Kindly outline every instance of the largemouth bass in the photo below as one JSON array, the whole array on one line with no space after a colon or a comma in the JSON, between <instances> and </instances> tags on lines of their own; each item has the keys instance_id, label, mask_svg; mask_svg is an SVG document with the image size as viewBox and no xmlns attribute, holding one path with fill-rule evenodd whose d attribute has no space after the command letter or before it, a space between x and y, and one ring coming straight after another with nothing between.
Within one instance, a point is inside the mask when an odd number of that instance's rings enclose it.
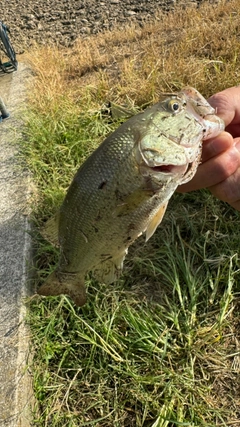
<instances>
[{"instance_id":1,"label":"largemouth bass","mask_svg":"<svg viewBox=\"0 0 240 427\"><path fill-rule=\"evenodd\" d=\"M56 217L46 224L45 235L49 237L54 227L60 249L59 265L37 292L42 295L68 294L79 307L86 302L86 295L84 281L87 272L91 271L96 279L103 283L112 283L121 275L124 259L130 246L142 233L146 233L146 241L150 238L163 218L169 199L179 185L188 182L194 175L200 162L202 141L219 134L224 128L224 122L216 116L215 111L200 93L195 88L187 87L178 93L166 96L163 100L126 121L98 147L78 170Z\"/></svg>"}]
</instances>

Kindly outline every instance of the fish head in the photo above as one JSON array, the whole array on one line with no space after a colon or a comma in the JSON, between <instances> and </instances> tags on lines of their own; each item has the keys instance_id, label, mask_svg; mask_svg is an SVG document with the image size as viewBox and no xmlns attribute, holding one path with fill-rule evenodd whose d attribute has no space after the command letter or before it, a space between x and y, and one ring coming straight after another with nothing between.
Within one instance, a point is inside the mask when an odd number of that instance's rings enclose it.
<instances>
[{"instance_id":1,"label":"fish head","mask_svg":"<svg viewBox=\"0 0 240 427\"><path fill-rule=\"evenodd\" d=\"M196 89L188 87L176 94L173 94L146 110L141 117L141 123L139 127L139 135L135 151L136 160L141 174L149 178L160 185L170 181L174 181L178 185L188 182L194 175L200 162L202 145L203 140L217 136L220 132L224 130L224 122L216 115L216 111Z\"/></svg>"}]
</instances>

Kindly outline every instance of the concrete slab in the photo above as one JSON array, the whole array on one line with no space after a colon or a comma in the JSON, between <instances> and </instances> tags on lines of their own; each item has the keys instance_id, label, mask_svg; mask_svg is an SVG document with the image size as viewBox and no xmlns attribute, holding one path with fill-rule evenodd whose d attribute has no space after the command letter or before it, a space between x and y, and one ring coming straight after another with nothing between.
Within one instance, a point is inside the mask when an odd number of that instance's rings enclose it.
<instances>
[{"instance_id":1,"label":"concrete slab","mask_svg":"<svg viewBox=\"0 0 240 427\"><path fill-rule=\"evenodd\" d=\"M3 99L10 114L10 118L2 121L0 125L0 427L30 427L30 404L33 395L31 385L31 379L27 369L29 350L29 332L24 321L26 311L23 300L29 293L27 286L28 280L28 267L31 262L31 242L29 234L30 227L26 207L27 209L29 194L29 177L20 164L17 157L18 149L17 139L21 136L21 112L26 94L26 82L31 76L30 70L23 64L19 64L18 71L8 75L0 76L0 95Z\"/></svg>"}]
</instances>

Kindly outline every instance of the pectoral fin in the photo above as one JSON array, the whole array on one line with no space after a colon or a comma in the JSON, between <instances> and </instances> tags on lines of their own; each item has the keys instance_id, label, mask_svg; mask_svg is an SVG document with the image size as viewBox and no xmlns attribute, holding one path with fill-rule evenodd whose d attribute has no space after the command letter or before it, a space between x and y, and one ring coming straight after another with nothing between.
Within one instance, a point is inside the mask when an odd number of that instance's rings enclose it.
<instances>
[{"instance_id":1,"label":"pectoral fin","mask_svg":"<svg viewBox=\"0 0 240 427\"><path fill-rule=\"evenodd\" d=\"M156 230L156 229L161 222L166 210L168 203L167 201L165 204L161 205L161 206L157 212L153 217L149 223L146 230L146 240L147 242L152 235L153 235Z\"/></svg>"},{"instance_id":2,"label":"pectoral fin","mask_svg":"<svg viewBox=\"0 0 240 427\"><path fill-rule=\"evenodd\" d=\"M117 206L112 215L118 217L128 215L135 211L138 207L151 198L153 194L153 191L151 190L146 189L142 188L138 188L129 195L120 201L119 205Z\"/></svg>"},{"instance_id":3,"label":"pectoral fin","mask_svg":"<svg viewBox=\"0 0 240 427\"><path fill-rule=\"evenodd\" d=\"M84 281L84 278L81 278L75 274L65 273L61 273L53 272L47 279L45 283L38 289L38 294L45 296L56 296L62 294L69 295L74 302L78 306L83 306L86 302L86 293Z\"/></svg>"}]
</instances>

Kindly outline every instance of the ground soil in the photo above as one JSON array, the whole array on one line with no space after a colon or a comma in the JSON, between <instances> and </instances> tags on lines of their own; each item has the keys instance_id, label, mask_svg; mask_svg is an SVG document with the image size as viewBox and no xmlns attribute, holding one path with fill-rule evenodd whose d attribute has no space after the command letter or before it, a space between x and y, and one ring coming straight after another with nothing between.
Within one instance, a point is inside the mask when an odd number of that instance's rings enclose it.
<instances>
[{"instance_id":1,"label":"ground soil","mask_svg":"<svg viewBox=\"0 0 240 427\"><path fill-rule=\"evenodd\" d=\"M109 29L123 25L127 22L135 22L141 25L148 20L153 18L159 8L167 12L173 8L181 0L20 0L1 0L1 9L0 20L4 22L11 30L10 36L13 46L17 53L21 53L35 42L42 44L54 43L58 45L68 46L72 46L75 40L80 36L86 37L90 34ZM198 6L203 0L185 0L184 5L194 5ZM215 3L217 0L208 0Z\"/></svg>"}]
</instances>

